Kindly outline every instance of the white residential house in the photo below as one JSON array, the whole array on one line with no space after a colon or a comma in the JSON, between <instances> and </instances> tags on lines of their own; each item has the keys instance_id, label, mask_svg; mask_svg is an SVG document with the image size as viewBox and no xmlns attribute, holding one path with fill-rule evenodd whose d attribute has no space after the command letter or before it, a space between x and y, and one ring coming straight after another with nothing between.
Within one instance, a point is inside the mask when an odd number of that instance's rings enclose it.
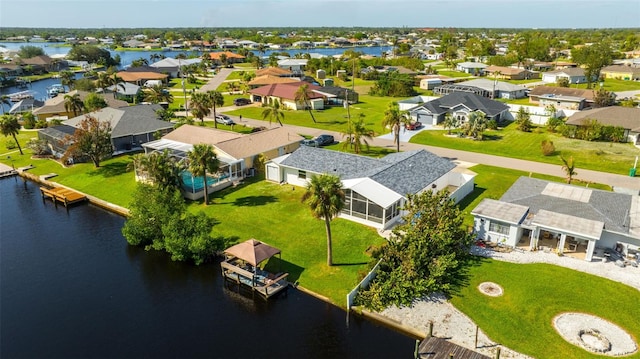
<instances>
[{"instance_id":1,"label":"white residential house","mask_svg":"<svg viewBox=\"0 0 640 359\"><path fill-rule=\"evenodd\" d=\"M474 62L461 62L456 65L456 70L464 72L473 75L481 76L484 72L484 69L488 67L488 65L482 63Z\"/></svg>"},{"instance_id":2,"label":"white residential house","mask_svg":"<svg viewBox=\"0 0 640 359\"><path fill-rule=\"evenodd\" d=\"M589 261L593 259L594 255L603 256L605 247L614 250L624 255L634 255L640 249L640 196L599 190L525 177L520 177L499 200L485 198L471 212L474 217L474 231L477 238L527 250L539 250L561 254Z\"/></svg>"},{"instance_id":3,"label":"white residential house","mask_svg":"<svg viewBox=\"0 0 640 359\"><path fill-rule=\"evenodd\" d=\"M291 154L276 158L265 164L266 179L278 183L286 183L304 188L313 176L327 173L339 176L345 189L346 203L339 217L380 229L386 229L396 225L403 215L402 207L406 204L407 194L416 194L429 190L436 191L446 189L452 192L450 196L457 202L473 191L475 174L467 169L459 168L451 161L424 150L394 153L379 159L312 147L302 146Z\"/></svg>"},{"instance_id":4,"label":"white residential house","mask_svg":"<svg viewBox=\"0 0 640 359\"><path fill-rule=\"evenodd\" d=\"M587 80L583 68L565 68L565 69L548 72L543 73L542 77L542 81L546 83L555 83L561 78L565 78L572 84L586 83Z\"/></svg>"}]
</instances>

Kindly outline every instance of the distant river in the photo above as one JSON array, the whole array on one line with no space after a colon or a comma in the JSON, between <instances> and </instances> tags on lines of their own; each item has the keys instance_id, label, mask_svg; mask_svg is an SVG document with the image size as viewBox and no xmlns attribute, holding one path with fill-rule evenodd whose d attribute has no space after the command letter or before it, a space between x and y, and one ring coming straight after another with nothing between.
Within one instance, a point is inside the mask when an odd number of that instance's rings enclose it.
<instances>
[{"instance_id":1,"label":"distant river","mask_svg":"<svg viewBox=\"0 0 640 359\"><path fill-rule=\"evenodd\" d=\"M172 262L165 254L128 246L120 231L125 219L90 205L79 205L67 211L61 206L55 207L49 200L43 202L37 185L18 178L0 179L0 358L401 358L411 358L415 340L352 315L347 326L345 312L296 290L268 301L247 297L225 287L217 263L197 266Z\"/></svg>"}]
</instances>

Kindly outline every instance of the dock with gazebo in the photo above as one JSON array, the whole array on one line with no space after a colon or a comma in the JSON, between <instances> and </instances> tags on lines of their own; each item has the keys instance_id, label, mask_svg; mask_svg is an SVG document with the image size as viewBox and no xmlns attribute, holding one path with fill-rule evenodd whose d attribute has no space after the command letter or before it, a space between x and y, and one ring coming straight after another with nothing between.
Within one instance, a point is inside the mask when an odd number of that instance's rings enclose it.
<instances>
[{"instance_id":1,"label":"dock with gazebo","mask_svg":"<svg viewBox=\"0 0 640 359\"><path fill-rule=\"evenodd\" d=\"M255 239L251 239L232 246L224 251L226 258L221 264L223 277L227 280L237 284L240 287L250 288L254 292L259 294L265 298L269 298L287 289L289 285L287 278L289 273L280 273L274 274L266 271L260 268L260 264L274 256L280 254L280 250Z\"/></svg>"}]
</instances>

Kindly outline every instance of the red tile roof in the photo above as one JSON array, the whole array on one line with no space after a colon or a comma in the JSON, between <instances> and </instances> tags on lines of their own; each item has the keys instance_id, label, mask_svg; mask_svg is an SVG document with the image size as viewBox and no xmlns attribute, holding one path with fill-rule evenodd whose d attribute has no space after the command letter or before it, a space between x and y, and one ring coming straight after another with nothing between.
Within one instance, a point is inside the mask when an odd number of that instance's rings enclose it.
<instances>
[{"instance_id":1,"label":"red tile roof","mask_svg":"<svg viewBox=\"0 0 640 359\"><path fill-rule=\"evenodd\" d=\"M278 97L282 99L295 100L295 93L297 92L301 85L306 84L308 85L309 93L309 99L323 98L323 96L311 90L315 90L322 89L322 87L304 82L300 81L295 83L280 83L262 86L255 89L249 91L251 94L263 96Z\"/></svg>"},{"instance_id":2,"label":"red tile roof","mask_svg":"<svg viewBox=\"0 0 640 359\"><path fill-rule=\"evenodd\" d=\"M209 54L210 58L213 60L219 60L221 55L224 54L226 55L227 59L233 59L231 58L241 59L245 59L245 57L241 55L232 52L226 51L222 52L213 52Z\"/></svg>"}]
</instances>

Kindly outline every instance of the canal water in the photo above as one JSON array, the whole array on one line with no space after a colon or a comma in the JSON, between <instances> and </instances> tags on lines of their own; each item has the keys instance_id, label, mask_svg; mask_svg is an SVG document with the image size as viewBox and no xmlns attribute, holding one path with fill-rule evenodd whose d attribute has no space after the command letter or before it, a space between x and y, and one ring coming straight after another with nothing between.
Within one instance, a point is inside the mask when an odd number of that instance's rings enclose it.
<instances>
[{"instance_id":1,"label":"canal water","mask_svg":"<svg viewBox=\"0 0 640 359\"><path fill-rule=\"evenodd\" d=\"M363 47L341 48L298 49L282 50L266 50L263 56L268 57L274 52L287 52L292 56L298 53L317 53L329 56L343 53L348 50L358 51L367 55L380 56L384 52L388 51L392 48L386 45L382 47ZM151 55L158 54L173 58L181 53L189 57L194 56L200 56L200 52L192 51L165 51L161 52L149 51L110 51L113 58L118 54L121 59L121 68L128 66L135 60L143 58L152 63ZM29 90L33 92L35 98L41 100L46 100L47 96L47 88L55 84L60 84L60 79L48 79L34 82L27 88L20 88L14 87L0 88L0 94L8 94L15 93L20 91ZM60 47L60 43L22 43L0 42L0 46L15 50L19 49L22 46L33 46L42 47L43 51L48 55L65 54L69 53L70 47ZM253 52L257 55L263 55L255 51ZM82 76L79 73L77 77Z\"/></svg>"},{"instance_id":2,"label":"canal water","mask_svg":"<svg viewBox=\"0 0 640 359\"><path fill-rule=\"evenodd\" d=\"M37 185L15 177L0 180L0 358L193 358L410 358L413 353L415 340L351 314L347 325L346 312L293 289L271 301L245 296L226 287L219 271L219 263L196 266L172 262L165 254L129 246L121 234L123 218L87 204L72 207L68 212L61 206L56 207L49 201L43 202Z\"/></svg>"}]
</instances>

